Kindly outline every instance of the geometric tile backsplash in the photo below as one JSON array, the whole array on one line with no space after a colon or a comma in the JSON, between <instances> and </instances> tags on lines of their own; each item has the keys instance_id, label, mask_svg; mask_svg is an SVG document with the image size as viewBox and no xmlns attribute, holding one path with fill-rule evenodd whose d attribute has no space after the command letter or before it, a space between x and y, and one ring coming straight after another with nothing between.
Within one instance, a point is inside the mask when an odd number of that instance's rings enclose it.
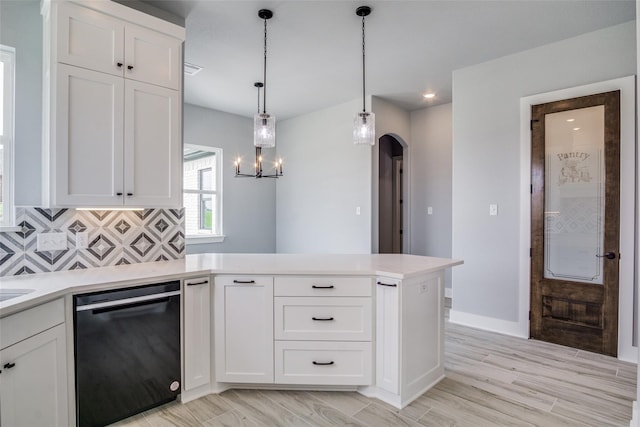
<instances>
[{"instance_id":1,"label":"geometric tile backsplash","mask_svg":"<svg viewBox=\"0 0 640 427\"><path fill-rule=\"evenodd\" d=\"M28 274L167 260L185 258L185 230L184 209L146 209L139 211L128 211L52 209L25 207L16 209L16 222L21 231L0 233L0 276ZM37 234L52 232L65 232L67 240L67 249L54 251L37 251ZM88 232L88 248L76 249L76 236L78 232Z\"/></svg>"}]
</instances>

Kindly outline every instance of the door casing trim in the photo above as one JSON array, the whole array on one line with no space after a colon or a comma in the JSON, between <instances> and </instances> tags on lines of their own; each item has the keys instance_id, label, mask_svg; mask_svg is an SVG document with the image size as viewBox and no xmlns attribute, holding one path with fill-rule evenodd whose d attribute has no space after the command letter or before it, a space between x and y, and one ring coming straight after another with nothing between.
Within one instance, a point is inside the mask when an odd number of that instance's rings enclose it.
<instances>
[{"instance_id":1,"label":"door casing trim","mask_svg":"<svg viewBox=\"0 0 640 427\"><path fill-rule=\"evenodd\" d=\"M635 132L635 75L611 80L519 98L520 99L520 220L519 247L521 251L519 259L519 286L518 335L529 338L530 276L530 262L529 249L531 245L530 195L531 175L531 134L530 125L532 105L545 103L610 91L620 90L620 221L620 266L618 337L618 359L635 363L638 359L638 348L633 345L634 323L634 278L635 256L634 245L636 232L635 227L635 147L636 143ZM634 194L631 198L623 195ZM627 230L634 230L633 234Z\"/></svg>"}]
</instances>

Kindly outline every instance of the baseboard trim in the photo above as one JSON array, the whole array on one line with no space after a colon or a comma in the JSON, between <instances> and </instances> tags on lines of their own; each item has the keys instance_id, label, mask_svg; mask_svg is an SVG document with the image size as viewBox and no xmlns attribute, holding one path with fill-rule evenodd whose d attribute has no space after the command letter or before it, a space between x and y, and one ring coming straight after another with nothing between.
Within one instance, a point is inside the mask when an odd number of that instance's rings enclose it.
<instances>
[{"instance_id":1,"label":"baseboard trim","mask_svg":"<svg viewBox=\"0 0 640 427\"><path fill-rule=\"evenodd\" d=\"M503 334L523 338L528 338L527 333L523 333L521 325L517 322L494 318L470 313L463 312L452 309L449 316L450 316L449 321L456 324Z\"/></svg>"}]
</instances>

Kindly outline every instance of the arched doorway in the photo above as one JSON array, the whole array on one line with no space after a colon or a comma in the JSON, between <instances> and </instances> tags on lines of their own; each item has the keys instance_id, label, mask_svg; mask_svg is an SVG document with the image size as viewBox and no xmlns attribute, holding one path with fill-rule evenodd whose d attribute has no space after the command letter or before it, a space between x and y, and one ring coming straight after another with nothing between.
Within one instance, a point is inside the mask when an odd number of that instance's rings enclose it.
<instances>
[{"instance_id":1,"label":"arched doorway","mask_svg":"<svg viewBox=\"0 0 640 427\"><path fill-rule=\"evenodd\" d=\"M404 172L404 147L394 136L387 134L379 138L378 187L378 253L402 253L405 246L403 229L405 225L404 220L405 215L404 208L405 181L403 177Z\"/></svg>"}]
</instances>

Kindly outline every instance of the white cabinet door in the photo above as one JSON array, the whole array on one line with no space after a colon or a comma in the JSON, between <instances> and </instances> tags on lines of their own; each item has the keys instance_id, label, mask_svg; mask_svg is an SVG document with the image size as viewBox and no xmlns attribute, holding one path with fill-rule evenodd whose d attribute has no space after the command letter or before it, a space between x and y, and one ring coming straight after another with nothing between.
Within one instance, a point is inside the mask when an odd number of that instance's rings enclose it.
<instances>
[{"instance_id":1,"label":"white cabinet door","mask_svg":"<svg viewBox=\"0 0 640 427\"><path fill-rule=\"evenodd\" d=\"M122 205L123 179L123 108L124 80L116 76L60 64L57 69L56 132L55 160L51 166L51 173L55 180L53 187L55 194L54 199L57 206L107 206Z\"/></svg>"},{"instance_id":2,"label":"white cabinet door","mask_svg":"<svg viewBox=\"0 0 640 427\"><path fill-rule=\"evenodd\" d=\"M242 277L218 276L215 280L214 300L215 310L214 314L215 342L215 381L237 383L274 383L273 302L273 277L249 276Z\"/></svg>"},{"instance_id":3,"label":"white cabinet door","mask_svg":"<svg viewBox=\"0 0 640 427\"><path fill-rule=\"evenodd\" d=\"M125 205L145 207L177 207L182 205L182 193L181 184L182 180L181 111L181 99L180 92L131 80L125 80L125 139L124 143L125 175L124 181Z\"/></svg>"},{"instance_id":4,"label":"white cabinet door","mask_svg":"<svg viewBox=\"0 0 640 427\"><path fill-rule=\"evenodd\" d=\"M61 2L58 9L58 30L57 61L62 63L69 64L93 70L121 76L123 75L125 50L124 45L124 22L120 20L90 9L68 2Z\"/></svg>"},{"instance_id":5,"label":"white cabinet door","mask_svg":"<svg viewBox=\"0 0 640 427\"><path fill-rule=\"evenodd\" d=\"M184 378L183 382L185 391L210 383L211 377L211 296L211 288L209 277L184 280Z\"/></svg>"},{"instance_id":6,"label":"white cabinet door","mask_svg":"<svg viewBox=\"0 0 640 427\"><path fill-rule=\"evenodd\" d=\"M376 386L394 394L400 394L400 366L399 362L400 358L400 280L378 277L376 291Z\"/></svg>"},{"instance_id":7,"label":"white cabinet door","mask_svg":"<svg viewBox=\"0 0 640 427\"><path fill-rule=\"evenodd\" d=\"M65 427L69 425L67 398L67 383L65 325L61 324L0 351L0 418L0 425L8 427L48 427L56 426Z\"/></svg>"},{"instance_id":8,"label":"white cabinet door","mask_svg":"<svg viewBox=\"0 0 640 427\"><path fill-rule=\"evenodd\" d=\"M183 70L182 63L182 42L175 38L149 29L129 24L125 30L125 74L126 78L153 84L177 90L181 88L182 74Z\"/></svg>"}]
</instances>

